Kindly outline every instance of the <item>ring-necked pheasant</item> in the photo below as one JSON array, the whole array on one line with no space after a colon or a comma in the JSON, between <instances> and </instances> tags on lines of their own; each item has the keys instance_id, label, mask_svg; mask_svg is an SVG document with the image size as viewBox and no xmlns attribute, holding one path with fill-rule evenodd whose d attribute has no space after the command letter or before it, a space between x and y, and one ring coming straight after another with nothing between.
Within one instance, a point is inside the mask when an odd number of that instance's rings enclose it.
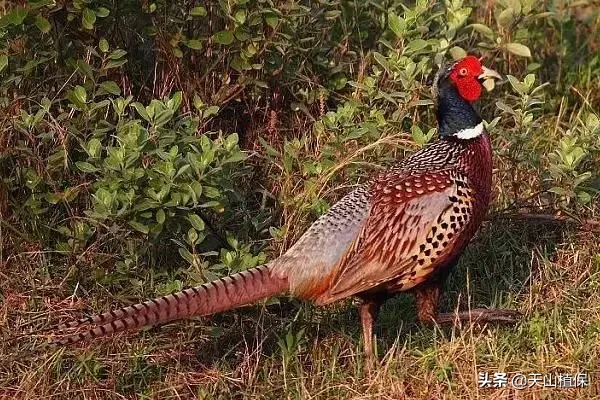
<instances>
[{"instance_id":1,"label":"ring-necked pheasant","mask_svg":"<svg viewBox=\"0 0 600 400\"><path fill-rule=\"evenodd\" d=\"M207 315L227 310L286 292L322 306L354 295L363 300L360 309L366 356L373 358L372 329L378 310L383 301L400 291L412 290L416 296L418 319L425 322L448 322L453 316L436 314L440 286L483 220L490 200L492 165L492 155L490 141L480 117L471 104L479 98L482 92L481 79L500 78L498 73L483 66L477 57L469 56L438 72L435 84L438 102L439 139L345 196L324 215L320 217L284 255L267 264L176 293L131 306L60 325L57 332L87 324L94 324L89 330L59 339L58 343L65 344L192 316ZM459 318L477 317L489 320L511 319L510 315L490 310L476 310L473 314L459 313Z\"/></svg>"}]
</instances>

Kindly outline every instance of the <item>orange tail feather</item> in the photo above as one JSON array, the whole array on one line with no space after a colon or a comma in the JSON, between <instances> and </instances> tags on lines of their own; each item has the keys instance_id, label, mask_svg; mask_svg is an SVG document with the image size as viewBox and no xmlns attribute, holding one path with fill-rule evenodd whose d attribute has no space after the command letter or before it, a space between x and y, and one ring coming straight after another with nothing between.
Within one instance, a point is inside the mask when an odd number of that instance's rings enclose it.
<instances>
[{"instance_id":1,"label":"orange tail feather","mask_svg":"<svg viewBox=\"0 0 600 400\"><path fill-rule=\"evenodd\" d=\"M285 292L289 287L287 279L275 276L269 266L261 266L232 275L192 288L127 307L95 315L72 322L59 325L57 329L57 334L69 329L91 324L96 325L84 332L72 334L52 342L53 344L66 345L85 340L111 335L121 331L138 329L146 326L165 323L171 321L193 316L209 315L253 303L262 299Z\"/></svg>"}]
</instances>

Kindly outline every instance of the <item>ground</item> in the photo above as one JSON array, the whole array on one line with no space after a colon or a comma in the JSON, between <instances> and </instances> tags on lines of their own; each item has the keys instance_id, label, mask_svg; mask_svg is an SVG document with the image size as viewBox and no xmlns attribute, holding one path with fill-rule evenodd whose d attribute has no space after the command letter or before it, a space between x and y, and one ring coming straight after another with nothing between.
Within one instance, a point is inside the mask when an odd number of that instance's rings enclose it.
<instances>
[{"instance_id":1,"label":"ground","mask_svg":"<svg viewBox=\"0 0 600 400\"><path fill-rule=\"evenodd\" d=\"M356 308L349 302L323 309L283 298L279 304L259 305L205 319L186 321L69 348L43 348L47 334L29 334L73 314L78 305L65 300L57 304L51 294L65 292L64 282L47 280L42 255L34 251L13 257L13 262L3 265L1 287L8 295L2 305L0 326L10 327L11 336L24 336L1 344L0 367L0 398L92 399L97 398L156 398L355 399L377 398L386 399L423 398L439 399L502 398L598 398L600 391L600 247L597 233L578 224L564 221L490 219L486 222L449 281L442 308L495 307L516 308L525 314L515 326L474 326L466 323L449 328L422 327L415 321L413 298L403 294L386 304L377 327L379 363L370 374L365 371ZM523 390L480 387L479 374L507 373L509 381L516 373L549 375L587 374L588 381L584 388L547 388L535 386ZM109 306L106 298L86 299L87 303Z\"/></svg>"}]
</instances>

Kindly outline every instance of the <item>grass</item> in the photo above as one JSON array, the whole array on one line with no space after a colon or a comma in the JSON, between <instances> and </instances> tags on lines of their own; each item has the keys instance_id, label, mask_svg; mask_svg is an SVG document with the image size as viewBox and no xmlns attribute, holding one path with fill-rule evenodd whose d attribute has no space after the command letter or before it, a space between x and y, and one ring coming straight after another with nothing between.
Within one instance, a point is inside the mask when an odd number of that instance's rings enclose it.
<instances>
[{"instance_id":1,"label":"grass","mask_svg":"<svg viewBox=\"0 0 600 400\"><path fill-rule=\"evenodd\" d=\"M413 299L404 293L385 305L377 328L380 363L370 376L364 372L357 311L347 303L322 309L283 298L280 305L256 306L202 320L185 321L72 348L43 349L44 335L28 335L33 330L49 327L54 321L73 315L73 308L81 308L62 296L72 289L63 282L47 279L43 253L34 251L12 257L10 263L3 264L1 288L4 294L0 317L4 337L24 334L24 339L0 344L0 397L27 399L161 398L354 399L378 398L385 399L424 398L470 399L475 398L597 398L600 394L600 246L597 233L584 231L562 224L543 224L538 221L488 220L449 281L442 309L490 306L518 308L526 315L513 327L478 327L467 324L450 328L422 327L415 322ZM532 373L551 374L588 372L591 384L584 389L556 389L532 388L524 390L478 388L477 377L480 372ZM101 294L96 298L87 298L85 303L109 306Z\"/></svg>"}]
</instances>

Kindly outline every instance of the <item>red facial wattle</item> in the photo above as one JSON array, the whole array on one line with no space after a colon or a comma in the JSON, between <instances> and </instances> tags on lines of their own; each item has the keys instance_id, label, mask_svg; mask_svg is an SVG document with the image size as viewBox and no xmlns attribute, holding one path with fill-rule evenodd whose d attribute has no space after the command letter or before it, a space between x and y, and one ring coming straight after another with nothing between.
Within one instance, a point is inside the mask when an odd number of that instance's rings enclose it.
<instances>
[{"instance_id":1,"label":"red facial wattle","mask_svg":"<svg viewBox=\"0 0 600 400\"><path fill-rule=\"evenodd\" d=\"M482 65L478 58L471 56L467 56L455 65L449 77L454 83L461 97L470 102L478 100L482 92L482 88L477 78L483 72Z\"/></svg>"},{"instance_id":2,"label":"red facial wattle","mask_svg":"<svg viewBox=\"0 0 600 400\"><path fill-rule=\"evenodd\" d=\"M470 77L465 77L456 81L456 86L458 91L462 98L470 102L474 102L480 98L482 91L481 85L476 78Z\"/></svg>"}]
</instances>

